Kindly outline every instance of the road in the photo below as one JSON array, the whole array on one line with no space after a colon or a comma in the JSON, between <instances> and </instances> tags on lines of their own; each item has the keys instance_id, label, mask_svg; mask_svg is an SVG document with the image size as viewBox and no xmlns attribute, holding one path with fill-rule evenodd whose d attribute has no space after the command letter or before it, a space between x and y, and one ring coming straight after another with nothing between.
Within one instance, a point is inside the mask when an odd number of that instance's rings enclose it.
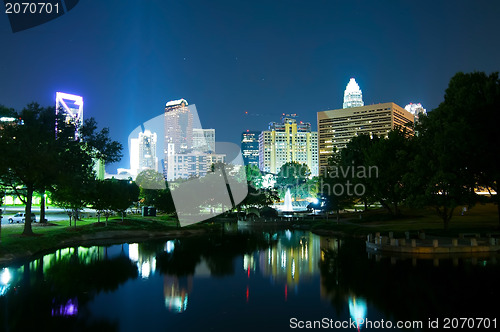
<instances>
[{"instance_id":1,"label":"road","mask_svg":"<svg viewBox=\"0 0 500 332\"><path fill-rule=\"evenodd\" d=\"M64 209L52 207L49 207L46 211L46 216L45 218L49 221L53 221L70 220ZM16 207L8 206L2 206L2 219L1 224L9 224L8 218L14 215L18 212L24 212L24 207L20 206L14 206ZM91 209L85 209L83 212L83 217L91 216L95 216L95 211ZM37 223L38 221L39 223L40 213L39 207L35 207L32 211L36 216Z\"/></svg>"}]
</instances>

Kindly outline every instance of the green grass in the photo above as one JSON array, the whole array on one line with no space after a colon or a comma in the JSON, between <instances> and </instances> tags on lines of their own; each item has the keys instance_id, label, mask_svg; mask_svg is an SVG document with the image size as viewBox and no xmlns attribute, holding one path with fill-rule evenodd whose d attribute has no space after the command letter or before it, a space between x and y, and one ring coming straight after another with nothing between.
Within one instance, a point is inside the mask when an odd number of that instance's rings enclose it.
<instances>
[{"instance_id":1,"label":"green grass","mask_svg":"<svg viewBox=\"0 0 500 332\"><path fill-rule=\"evenodd\" d=\"M447 236L456 236L460 233L496 233L500 232L497 206L492 204L478 205L467 211L466 215L461 216L461 209L456 209L449 225L449 230L445 231L443 222L433 209L412 209L406 208L402 209L402 215L397 217L391 216L383 209L371 210L364 213L351 213L341 214L341 223L337 224L335 216L327 220L315 221L311 226L313 230L331 230L353 234L362 235L377 232L394 232L395 236L399 234L402 235L407 231L413 232L424 231L428 234L432 235ZM361 214L363 219L358 219Z\"/></svg>"},{"instance_id":2,"label":"green grass","mask_svg":"<svg viewBox=\"0 0 500 332\"><path fill-rule=\"evenodd\" d=\"M66 241L76 239L82 235L98 233L104 231L127 231L142 230L154 232L155 231L165 231L178 230L177 221L168 216L144 217L131 215L126 217L123 223L119 217L108 218L108 226L105 226L105 219L101 217L101 222L97 223L97 218L90 218L78 221L76 226L69 226L69 221L60 221L43 224L36 223L32 224L33 228L34 236L22 236L24 224L18 224L10 225L1 228L1 233L0 256L11 254L17 255L22 254L32 254L41 251L58 248ZM220 229L220 225L216 225L208 223L201 223L181 228L185 231L196 229L203 229L208 231Z\"/></svg>"}]
</instances>

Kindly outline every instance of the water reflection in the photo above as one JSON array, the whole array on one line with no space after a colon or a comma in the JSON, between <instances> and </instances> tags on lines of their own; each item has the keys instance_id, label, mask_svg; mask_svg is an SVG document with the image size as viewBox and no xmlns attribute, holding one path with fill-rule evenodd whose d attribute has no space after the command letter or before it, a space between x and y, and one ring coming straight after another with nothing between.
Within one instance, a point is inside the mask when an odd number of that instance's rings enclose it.
<instances>
[{"instance_id":1,"label":"water reflection","mask_svg":"<svg viewBox=\"0 0 500 332\"><path fill-rule=\"evenodd\" d=\"M495 310L486 306L486 300L500 295L496 280L500 271L497 263L497 255L426 258L383 256L377 253L367 253L362 240L320 237L309 232L288 230L239 233L227 226L223 233L208 236L105 246L65 248L24 263L0 269L0 321L4 330L63 329L148 330L211 328L215 330L233 330L239 322L246 321L240 330L251 330L263 326L280 330L288 327L288 319L302 315L304 319L320 319L324 317L341 320L365 318L376 319L419 319L447 315L451 317L495 314Z\"/></svg>"}]
</instances>

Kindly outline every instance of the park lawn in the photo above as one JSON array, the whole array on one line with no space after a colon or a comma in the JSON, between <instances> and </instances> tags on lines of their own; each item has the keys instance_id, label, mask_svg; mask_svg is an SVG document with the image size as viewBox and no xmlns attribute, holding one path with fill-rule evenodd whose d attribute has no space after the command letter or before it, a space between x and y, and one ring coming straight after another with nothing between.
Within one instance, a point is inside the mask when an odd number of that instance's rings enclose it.
<instances>
[{"instance_id":1,"label":"park lawn","mask_svg":"<svg viewBox=\"0 0 500 332\"><path fill-rule=\"evenodd\" d=\"M341 221L337 223L335 214L327 220L322 220L316 221L311 224L312 229L317 231L328 230L355 235L364 235L377 232L394 232L396 236L403 236L406 231L414 232L423 231L431 235L442 236L457 236L461 233L481 233L483 237L486 233L500 233L500 227L497 206L493 204L478 204L461 216L461 209L456 209L450 223L448 232L444 230L443 222L433 209L417 209L403 208L401 216L395 217L388 215L385 209L374 209L363 213L357 212L345 213L341 214Z\"/></svg>"}]
</instances>

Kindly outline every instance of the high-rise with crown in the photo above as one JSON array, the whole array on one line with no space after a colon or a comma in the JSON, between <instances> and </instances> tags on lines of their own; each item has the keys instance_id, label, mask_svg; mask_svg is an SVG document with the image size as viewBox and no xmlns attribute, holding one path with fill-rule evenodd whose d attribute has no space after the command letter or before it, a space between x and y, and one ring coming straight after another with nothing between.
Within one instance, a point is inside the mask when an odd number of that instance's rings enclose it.
<instances>
[{"instance_id":1,"label":"high-rise with crown","mask_svg":"<svg viewBox=\"0 0 500 332\"><path fill-rule=\"evenodd\" d=\"M361 95L361 91L353 78L352 78L345 91L343 109L328 110L317 113L318 129L318 138L319 166L320 170L328 165L328 160L336 151L345 147L353 137L363 134L368 135L372 137L376 135L380 137L387 137L389 131L396 129L405 130L408 135L413 135L413 127L410 123L414 123L414 115L396 104L391 102L364 106ZM357 103L358 106L353 106Z\"/></svg>"},{"instance_id":2,"label":"high-rise with crown","mask_svg":"<svg viewBox=\"0 0 500 332\"><path fill-rule=\"evenodd\" d=\"M343 109L348 108L364 106L364 103L362 97L362 92L355 80L354 78L351 78L347 85L345 90L344 92L344 96Z\"/></svg>"}]
</instances>

